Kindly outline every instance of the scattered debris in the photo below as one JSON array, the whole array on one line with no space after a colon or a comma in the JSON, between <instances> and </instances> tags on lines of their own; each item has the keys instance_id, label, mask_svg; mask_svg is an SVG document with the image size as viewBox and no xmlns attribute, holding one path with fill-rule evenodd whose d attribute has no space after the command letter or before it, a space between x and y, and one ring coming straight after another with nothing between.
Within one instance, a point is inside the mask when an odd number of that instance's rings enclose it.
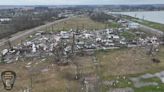
<instances>
[{"instance_id":1,"label":"scattered debris","mask_svg":"<svg viewBox=\"0 0 164 92\"><path fill-rule=\"evenodd\" d=\"M95 49L97 50L101 50L116 49L123 47L129 47L144 46L153 44L154 48L156 48L158 47L159 43L157 38L155 37L150 37L144 38L146 39L141 38L134 40L130 41L121 36L120 37L120 33L127 30L128 29L121 29L117 28L119 29L106 29L90 31L86 30L82 30L77 33L71 29L70 31L65 31L50 33L39 32L33 35L29 35L31 39L26 40L28 41L22 42L15 47L12 47L12 49L5 49L1 51L4 62L9 63L11 63L15 61L20 60L27 58L39 58L44 59L45 57L52 56L53 56L57 59L53 59L56 60L59 64L60 66L61 62L58 61L68 60L66 59L71 58L71 56L73 53L77 55L92 55ZM66 64L67 66L67 62L65 61L64 61L64 65ZM157 60L153 60L153 62L157 62ZM59 60L62 58L64 60ZM150 50L151 49L147 50L150 51ZM156 51L156 49L155 50L152 51Z\"/></svg>"},{"instance_id":2,"label":"scattered debris","mask_svg":"<svg viewBox=\"0 0 164 92\"><path fill-rule=\"evenodd\" d=\"M48 72L50 70L46 68L44 69L42 69L41 72Z\"/></svg>"},{"instance_id":3,"label":"scattered debris","mask_svg":"<svg viewBox=\"0 0 164 92\"><path fill-rule=\"evenodd\" d=\"M112 89L111 89L107 92L134 92L134 89L130 88L114 88Z\"/></svg>"},{"instance_id":4,"label":"scattered debris","mask_svg":"<svg viewBox=\"0 0 164 92\"><path fill-rule=\"evenodd\" d=\"M143 82L142 79L146 79L155 78L156 77L160 79L163 84L164 82L164 71L161 72L153 74L149 74L149 73L142 75L138 77L135 77L129 78L133 83L136 88L138 88L146 86L158 86L158 83L154 82Z\"/></svg>"}]
</instances>

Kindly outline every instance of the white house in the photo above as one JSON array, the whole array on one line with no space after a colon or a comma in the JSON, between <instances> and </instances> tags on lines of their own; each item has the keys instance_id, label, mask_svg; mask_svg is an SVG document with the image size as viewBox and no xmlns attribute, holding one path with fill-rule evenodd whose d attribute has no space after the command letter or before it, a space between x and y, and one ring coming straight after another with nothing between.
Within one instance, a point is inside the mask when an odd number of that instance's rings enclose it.
<instances>
[{"instance_id":1,"label":"white house","mask_svg":"<svg viewBox=\"0 0 164 92\"><path fill-rule=\"evenodd\" d=\"M7 22L11 21L11 18L0 18L0 22Z\"/></svg>"},{"instance_id":2,"label":"white house","mask_svg":"<svg viewBox=\"0 0 164 92\"><path fill-rule=\"evenodd\" d=\"M63 31L60 32L61 38L68 39L70 36L71 35L67 32Z\"/></svg>"},{"instance_id":3,"label":"white house","mask_svg":"<svg viewBox=\"0 0 164 92\"><path fill-rule=\"evenodd\" d=\"M130 22L128 25L129 28L132 29L138 29L139 28L139 24L134 22Z\"/></svg>"}]
</instances>

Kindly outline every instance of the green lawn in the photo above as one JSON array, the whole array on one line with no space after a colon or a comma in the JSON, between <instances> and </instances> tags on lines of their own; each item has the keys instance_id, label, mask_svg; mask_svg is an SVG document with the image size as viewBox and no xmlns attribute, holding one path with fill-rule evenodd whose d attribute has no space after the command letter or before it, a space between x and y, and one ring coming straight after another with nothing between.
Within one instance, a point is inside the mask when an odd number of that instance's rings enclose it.
<instances>
[{"instance_id":1,"label":"green lawn","mask_svg":"<svg viewBox=\"0 0 164 92\"><path fill-rule=\"evenodd\" d=\"M133 33L129 31L124 31L126 32L122 32L120 35L124 37L128 40L134 40L136 37L137 36Z\"/></svg>"},{"instance_id":2,"label":"green lawn","mask_svg":"<svg viewBox=\"0 0 164 92\"><path fill-rule=\"evenodd\" d=\"M158 86L148 86L140 88L135 88L135 92L163 92L164 90L164 84L162 84Z\"/></svg>"}]
</instances>

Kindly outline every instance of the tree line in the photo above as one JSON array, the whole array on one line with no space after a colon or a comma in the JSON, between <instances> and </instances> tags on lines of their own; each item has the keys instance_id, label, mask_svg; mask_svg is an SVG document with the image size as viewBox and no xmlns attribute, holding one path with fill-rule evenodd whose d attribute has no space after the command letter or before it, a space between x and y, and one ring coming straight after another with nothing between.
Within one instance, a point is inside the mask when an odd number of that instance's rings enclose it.
<instances>
[{"instance_id":1,"label":"tree line","mask_svg":"<svg viewBox=\"0 0 164 92\"><path fill-rule=\"evenodd\" d=\"M119 20L117 18L111 15L106 14L102 12L100 13L94 13L90 14L90 18L95 21L102 22L107 22L109 20L115 20L113 21Z\"/></svg>"},{"instance_id":2,"label":"tree line","mask_svg":"<svg viewBox=\"0 0 164 92\"><path fill-rule=\"evenodd\" d=\"M12 34L20 31L24 31L24 30L33 28L37 26L45 24L47 22L53 21L55 20L64 18L65 17L61 17L59 18L58 16L59 12L51 10L50 11L44 12L40 12L37 14L33 14L33 12L28 13L24 13L21 15L12 17L12 21L10 23L6 24L0 24L0 39L5 37L9 37ZM2 26L7 26L7 28L5 27Z\"/></svg>"}]
</instances>

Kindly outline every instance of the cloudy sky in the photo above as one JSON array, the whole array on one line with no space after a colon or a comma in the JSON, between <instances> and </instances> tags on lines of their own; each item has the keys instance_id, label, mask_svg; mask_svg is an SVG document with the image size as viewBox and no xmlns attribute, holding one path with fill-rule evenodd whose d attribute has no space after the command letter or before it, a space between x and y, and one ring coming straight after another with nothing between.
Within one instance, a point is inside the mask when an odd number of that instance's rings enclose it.
<instances>
[{"instance_id":1,"label":"cloudy sky","mask_svg":"<svg viewBox=\"0 0 164 92\"><path fill-rule=\"evenodd\" d=\"M87 5L98 4L102 5L100 4L107 4L105 5L110 4L164 4L164 0L0 0L0 5Z\"/></svg>"}]
</instances>

